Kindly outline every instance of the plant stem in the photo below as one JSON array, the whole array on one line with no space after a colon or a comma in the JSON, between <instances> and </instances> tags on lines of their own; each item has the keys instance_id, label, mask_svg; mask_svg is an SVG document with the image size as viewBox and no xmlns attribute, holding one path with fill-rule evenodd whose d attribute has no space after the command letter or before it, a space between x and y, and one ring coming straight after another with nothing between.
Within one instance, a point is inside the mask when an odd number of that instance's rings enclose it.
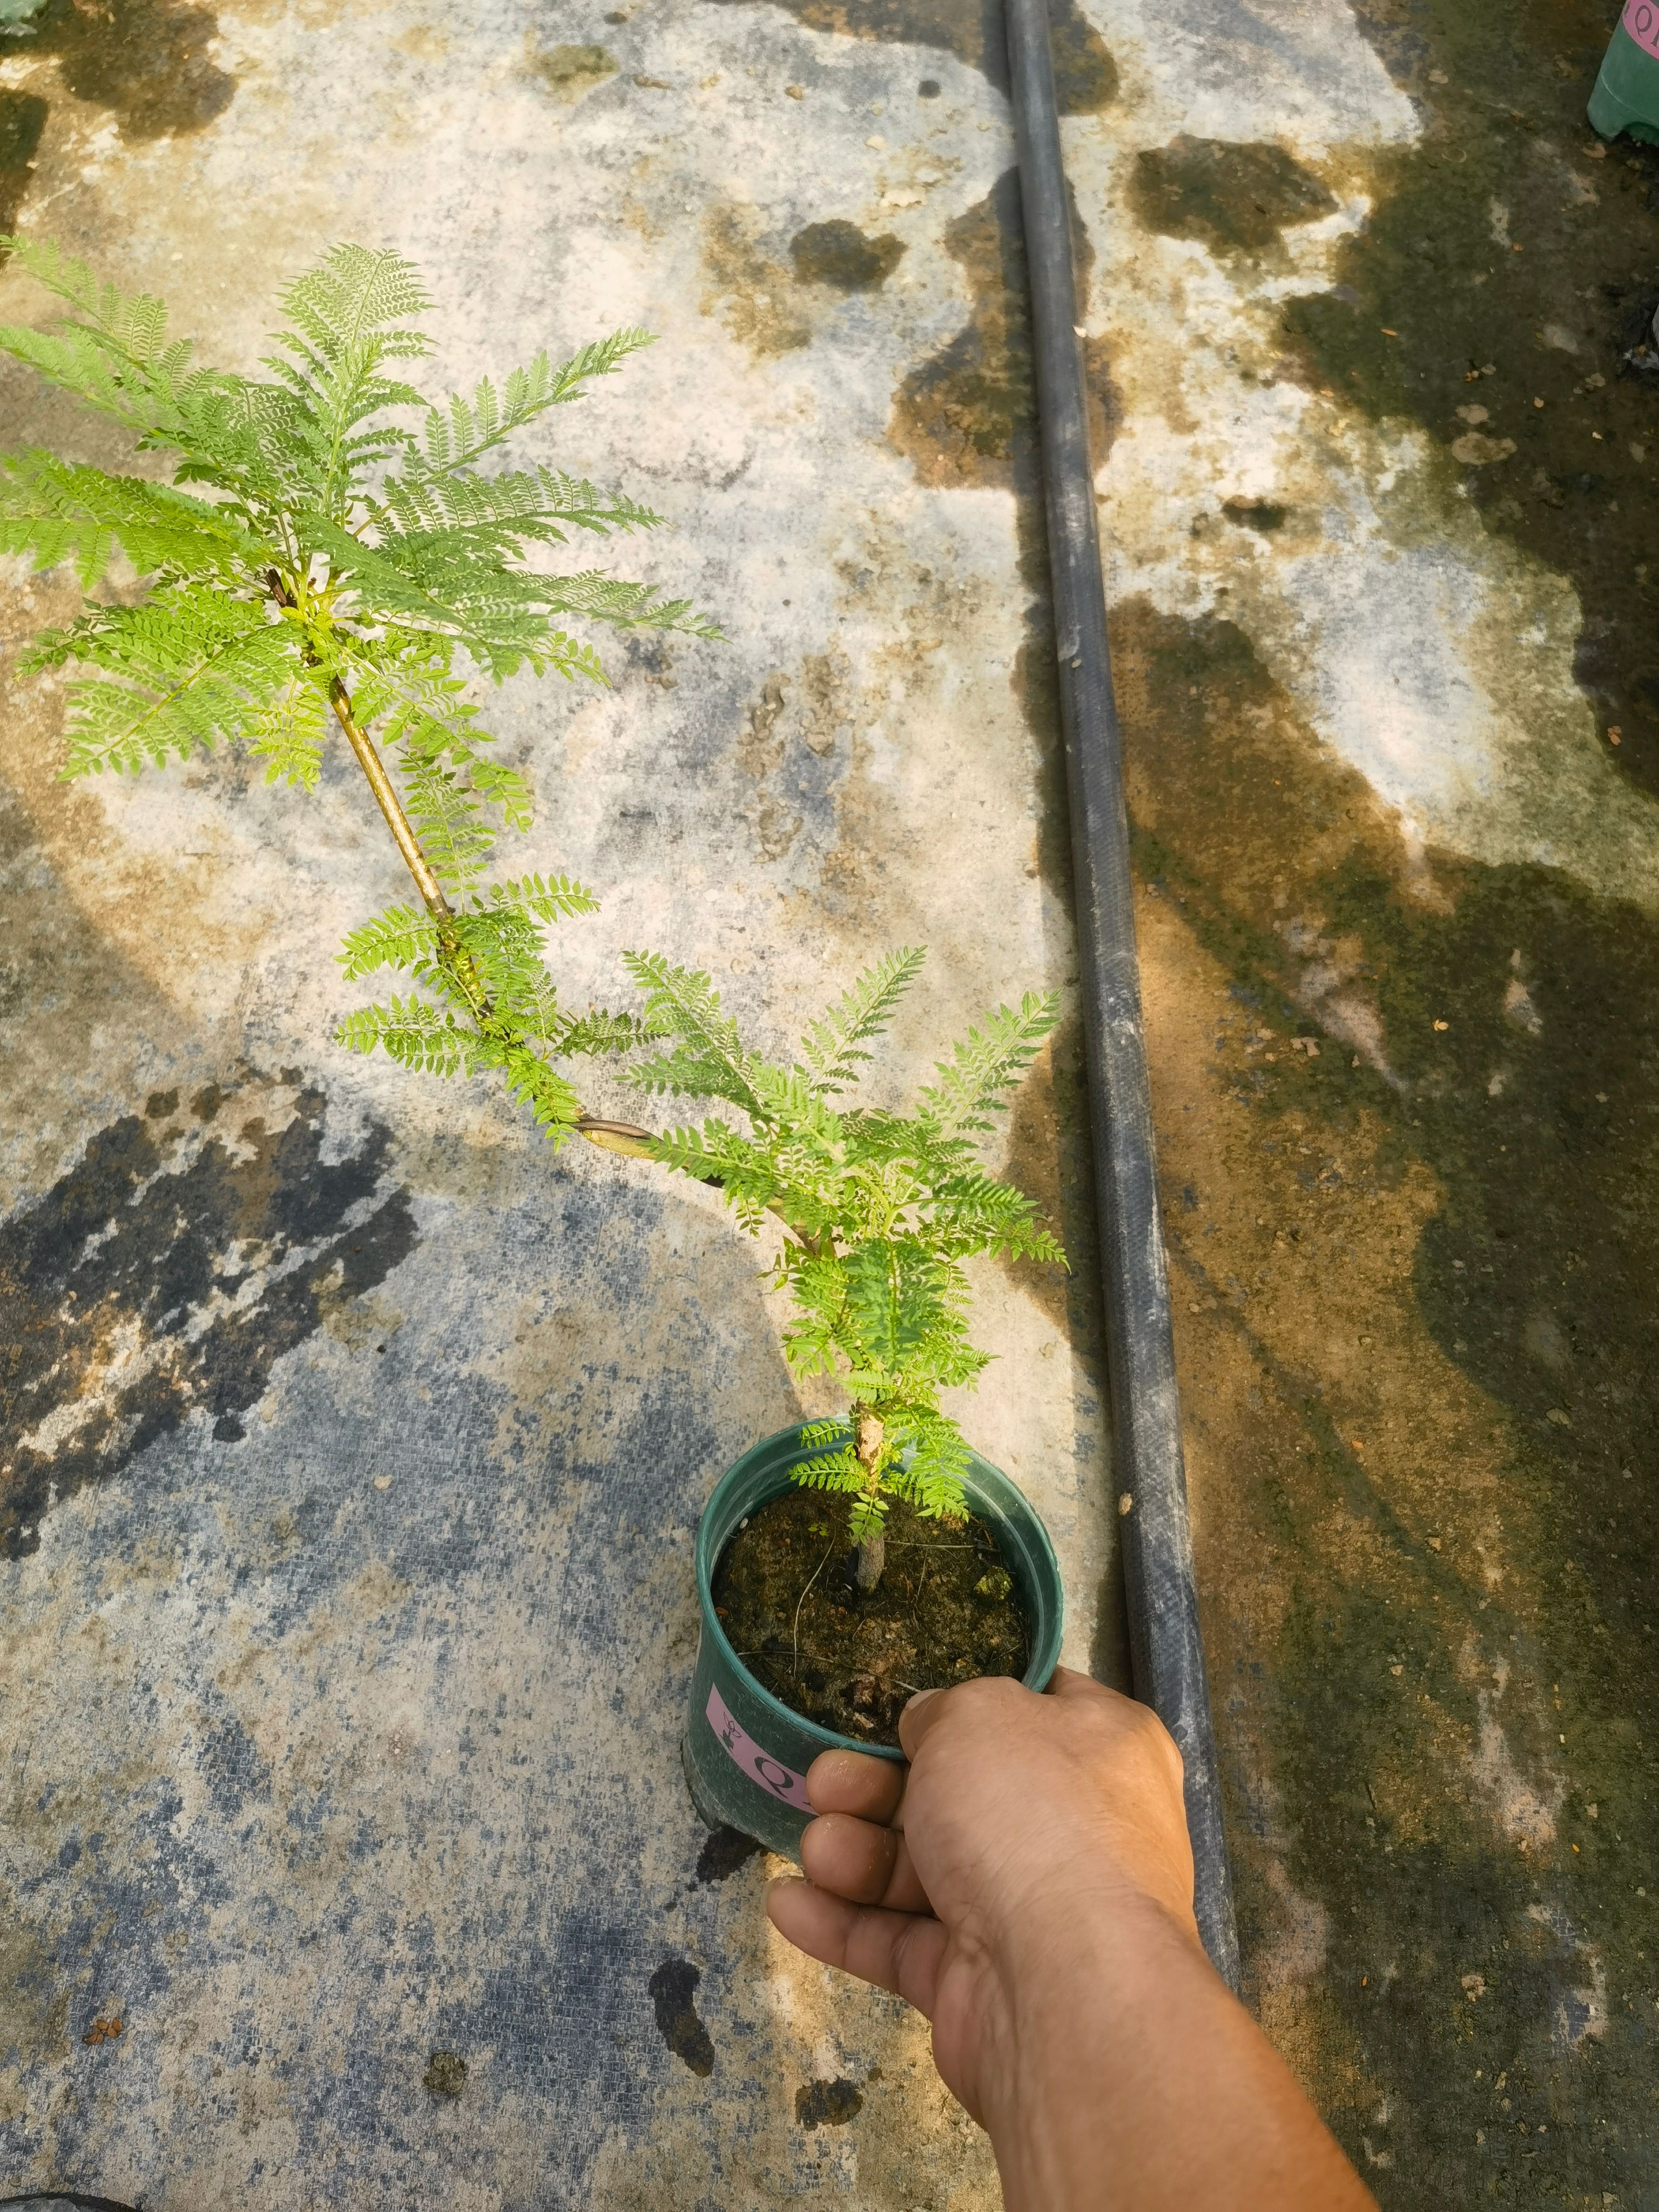
<instances>
[{"instance_id":1,"label":"plant stem","mask_svg":"<svg viewBox=\"0 0 1659 2212\"><path fill-rule=\"evenodd\" d=\"M865 1478L865 1494L873 1500L879 1493L878 1473L884 1431L879 1417L854 1408L856 1428L856 1455ZM884 1570L884 1534L878 1528L877 1534L860 1542L855 1548L854 1583L860 1594L868 1595L878 1585Z\"/></svg>"},{"instance_id":2,"label":"plant stem","mask_svg":"<svg viewBox=\"0 0 1659 2212\"><path fill-rule=\"evenodd\" d=\"M330 682L329 700L384 816L428 910L441 922L453 918L453 910L413 830L376 747L356 718L350 695L337 677Z\"/></svg>"},{"instance_id":3,"label":"plant stem","mask_svg":"<svg viewBox=\"0 0 1659 2212\"><path fill-rule=\"evenodd\" d=\"M356 718L349 692L337 677L330 683L330 702L428 910L439 923L442 953L482 1018L489 1017L489 1001L478 990L475 975L459 972L462 962L469 971L472 964L444 925L453 921L453 911L422 848L376 747ZM649 1157L652 1133L636 1125L591 1116L583 1112L574 1124L576 1133L598 1147L626 1157Z\"/></svg>"},{"instance_id":4,"label":"plant stem","mask_svg":"<svg viewBox=\"0 0 1659 2212\"><path fill-rule=\"evenodd\" d=\"M651 1158L652 1133L636 1125L590 1116L583 1113L574 1124L576 1132L598 1147L624 1157Z\"/></svg>"},{"instance_id":5,"label":"plant stem","mask_svg":"<svg viewBox=\"0 0 1659 2212\"><path fill-rule=\"evenodd\" d=\"M441 957L465 994L481 1026L494 1019L490 1002L471 958L453 929L454 913L419 842L377 748L357 720L349 691L337 677L329 686L329 699L424 903L438 924ZM638 1125L589 1115L583 1110L572 1126L576 1133L597 1147L623 1157L650 1158L653 1133ZM294 603L273 573L270 588L281 605Z\"/></svg>"}]
</instances>

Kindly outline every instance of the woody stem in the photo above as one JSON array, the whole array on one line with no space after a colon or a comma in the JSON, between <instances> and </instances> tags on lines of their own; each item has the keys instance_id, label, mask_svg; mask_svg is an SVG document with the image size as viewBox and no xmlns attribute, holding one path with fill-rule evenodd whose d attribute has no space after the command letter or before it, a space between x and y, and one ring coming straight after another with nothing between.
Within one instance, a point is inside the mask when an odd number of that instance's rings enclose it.
<instances>
[{"instance_id":1,"label":"woody stem","mask_svg":"<svg viewBox=\"0 0 1659 2212\"><path fill-rule=\"evenodd\" d=\"M330 682L330 702L428 912L438 923L442 953L480 1018L489 1016L489 1000L462 946L454 939L453 910L410 823L376 746L356 719L349 691L337 678ZM637 1125L592 1116L582 1112L574 1125L577 1133L599 1148L627 1157L648 1157L653 1133Z\"/></svg>"},{"instance_id":2,"label":"woody stem","mask_svg":"<svg viewBox=\"0 0 1659 2212\"><path fill-rule=\"evenodd\" d=\"M879 1471L884 1431L879 1417L855 1408L856 1455L862 1473L866 1494L873 1499L879 1492ZM854 1583L860 1594L868 1595L878 1585L884 1570L884 1536L878 1526L877 1534L860 1541L855 1547Z\"/></svg>"}]
</instances>

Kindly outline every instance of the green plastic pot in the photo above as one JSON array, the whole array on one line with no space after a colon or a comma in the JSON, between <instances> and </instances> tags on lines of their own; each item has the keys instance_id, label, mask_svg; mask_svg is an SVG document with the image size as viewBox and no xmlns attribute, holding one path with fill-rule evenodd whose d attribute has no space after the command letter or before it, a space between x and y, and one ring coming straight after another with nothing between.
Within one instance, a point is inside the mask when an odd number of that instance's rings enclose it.
<instances>
[{"instance_id":1,"label":"green plastic pot","mask_svg":"<svg viewBox=\"0 0 1659 2212\"><path fill-rule=\"evenodd\" d=\"M723 1547L742 1520L790 1486L792 1468L822 1448L806 1445L797 1425L751 1448L721 1476L701 1518L695 1551L702 1632L682 1754L696 1810L710 1826L729 1826L799 1863L800 1836L809 1818L805 1778L812 1761L825 1749L845 1748L898 1761L902 1752L840 1735L796 1713L762 1686L735 1653L714 1609L713 1577ZM969 1506L995 1534L1030 1623L1031 1658L1024 1681L1033 1690L1045 1689L1057 1663L1063 1631L1065 1595L1054 1547L1041 1519L1017 1486L999 1470L975 1454L963 1484Z\"/></svg>"},{"instance_id":2,"label":"green plastic pot","mask_svg":"<svg viewBox=\"0 0 1659 2212\"><path fill-rule=\"evenodd\" d=\"M1592 127L1604 138L1613 139L1623 133L1644 143L1659 143L1659 0L1626 0L1620 22L1615 27L1589 104L1588 117Z\"/></svg>"}]
</instances>

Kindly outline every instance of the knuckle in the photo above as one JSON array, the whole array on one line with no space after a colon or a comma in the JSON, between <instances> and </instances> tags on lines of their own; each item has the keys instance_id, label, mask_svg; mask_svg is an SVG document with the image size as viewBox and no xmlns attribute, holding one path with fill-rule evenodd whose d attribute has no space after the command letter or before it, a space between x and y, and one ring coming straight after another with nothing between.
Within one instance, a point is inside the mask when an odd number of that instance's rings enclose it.
<instances>
[{"instance_id":1,"label":"knuckle","mask_svg":"<svg viewBox=\"0 0 1659 2212\"><path fill-rule=\"evenodd\" d=\"M1018 1686L1006 1678L981 1677L969 1680L952 1686L941 1694L939 1703L939 1724L960 1726L965 1721L982 1719L1005 1705L1009 1692L1019 1695Z\"/></svg>"},{"instance_id":2,"label":"knuckle","mask_svg":"<svg viewBox=\"0 0 1659 2212\"><path fill-rule=\"evenodd\" d=\"M1116 1717L1126 1749L1140 1760L1163 1767L1180 1778L1184 1772L1184 1763L1176 1742L1161 1718L1148 1706L1133 1700L1124 1700Z\"/></svg>"}]
</instances>

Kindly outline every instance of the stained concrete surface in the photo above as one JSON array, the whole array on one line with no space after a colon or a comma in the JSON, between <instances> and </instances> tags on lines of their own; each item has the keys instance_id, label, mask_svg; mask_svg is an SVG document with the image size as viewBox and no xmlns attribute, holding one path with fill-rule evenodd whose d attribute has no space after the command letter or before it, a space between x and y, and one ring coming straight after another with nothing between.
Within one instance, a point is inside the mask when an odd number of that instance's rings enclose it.
<instances>
[{"instance_id":1,"label":"stained concrete surface","mask_svg":"<svg viewBox=\"0 0 1659 2212\"><path fill-rule=\"evenodd\" d=\"M1386 2205L1659 2203L1651 2039L1655 687L1647 456L1659 397L1625 357L1658 295L1655 157L1595 152L1581 122L1604 35L1591 10L1527 10L1507 36L1465 2L1055 10L1140 881L1143 957L1216 1717L1232 1811L1250 1996ZM51 2180L167 2207L358 2203L732 2207L830 2194L881 2212L998 2200L984 2142L939 2088L903 2008L787 1957L759 1915L765 1861L696 1827L676 1771L678 1704L690 1666L690 1533L718 1469L802 1402L787 1382L756 1261L711 1197L606 1159L552 1158L483 1086L447 1095L328 1042L339 933L398 884L363 796L339 762L309 801L226 760L100 787L54 781L60 696L15 684L4 758L8 939L0 2154L15 2186ZM980 1005L1072 973L1023 282L996 10L926 0L663 0L663 5L50 5L0 64L0 193L38 231L170 294L211 354L257 358L267 301L329 239L391 243L423 264L446 382L642 320L664 340L561 426L557 459L627 481L677 526L636 557L723 617L727 647L641 641L602 696L513 685L490 702L541 813L526 864L570 866L602 891L556 953L576 996L615 994L617 951L654 942L730 977L739 1011L780 1042L878 946L934 949L890 1083ZM1073 1601L1070 1656L1117 1665L1074 1021L1018 1105L1012 1170L1052 1207L1076 1270L985 1271L986 1339L1003 1355L967 1409L975 1443L1027 1484L1056 1531ZM9 371L0 387L9 441L117 449ZM7 585L7 647L74 603L60 583Z\"/></svg>"}]
</instances>

